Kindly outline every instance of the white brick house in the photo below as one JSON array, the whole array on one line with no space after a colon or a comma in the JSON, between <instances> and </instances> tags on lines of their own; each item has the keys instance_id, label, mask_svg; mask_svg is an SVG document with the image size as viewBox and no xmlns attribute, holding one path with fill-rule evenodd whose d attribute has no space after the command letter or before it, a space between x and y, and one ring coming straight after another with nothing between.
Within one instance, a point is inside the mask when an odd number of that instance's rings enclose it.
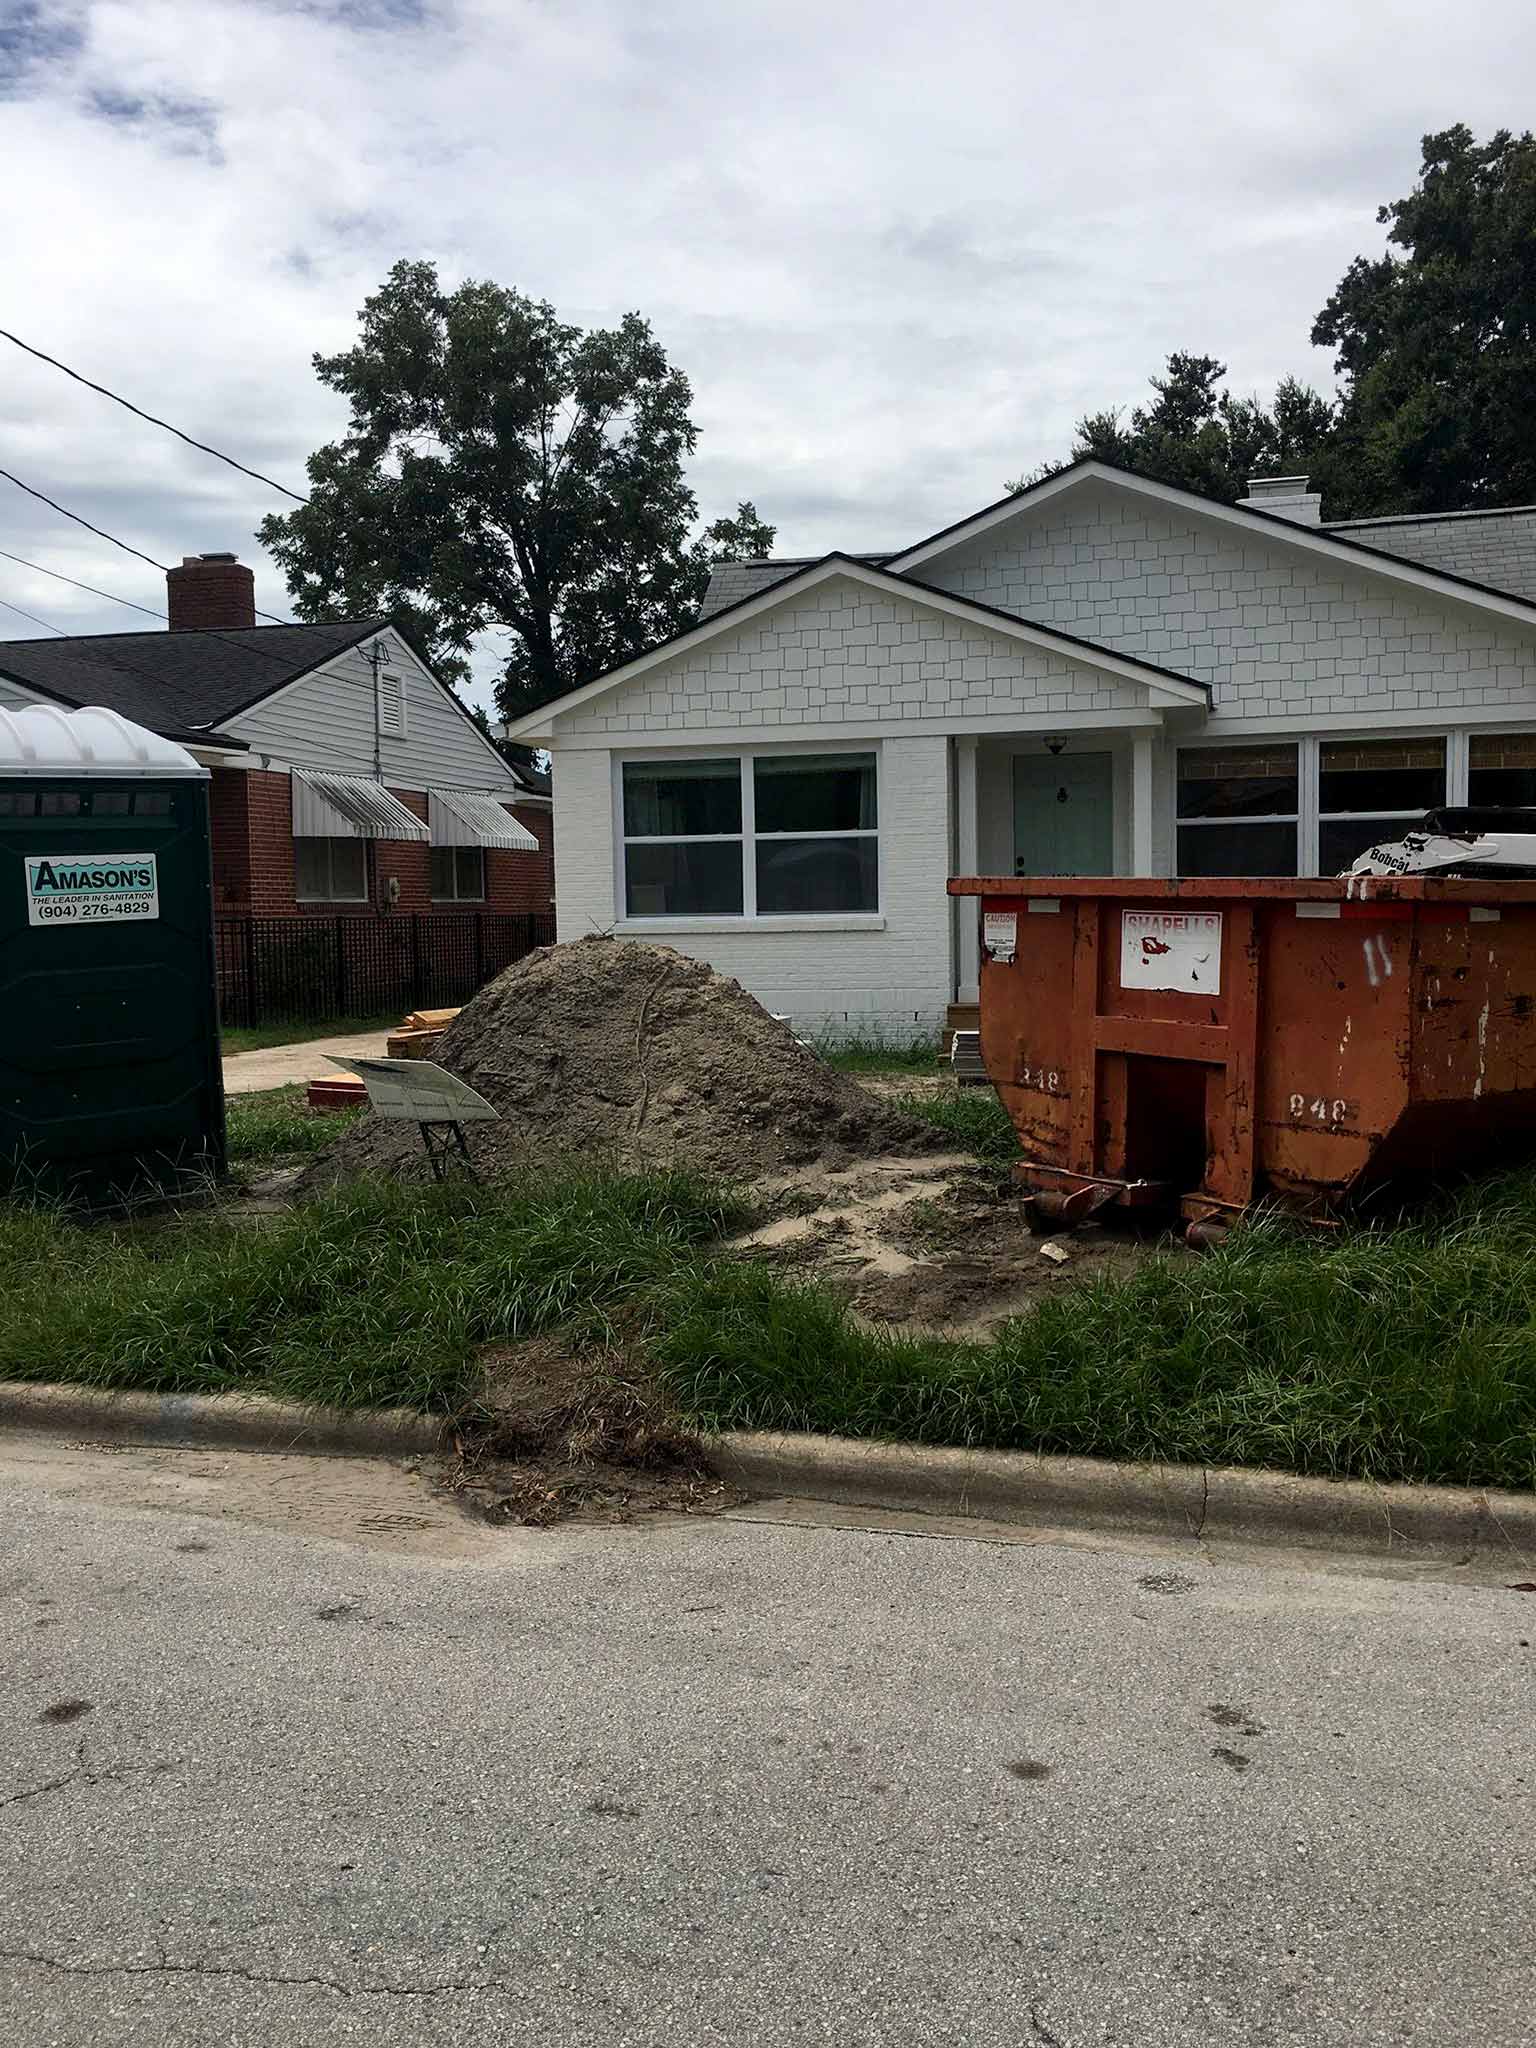
<instances>
[{"instance_id":1,"label":"white brick house","mask_svg":"<svg viewBox=\"0 0 1536 2048\"><path fill-rule=\"evenodd\" d=\"M559 933L656 937L708 960L806 1029L930 1029L950 1004L975 1000L975 903L951 905L943 887L950 872L1175 874L1334 872L1399 819L1437 802L1536 802L1536 509L1324 525L1304 479L1269 479L1231 508L1090 461L892 555L723 565L693 629L509 727L509 736L549 747L563 824L555 874Z\"/></svg>"}]
</instances>

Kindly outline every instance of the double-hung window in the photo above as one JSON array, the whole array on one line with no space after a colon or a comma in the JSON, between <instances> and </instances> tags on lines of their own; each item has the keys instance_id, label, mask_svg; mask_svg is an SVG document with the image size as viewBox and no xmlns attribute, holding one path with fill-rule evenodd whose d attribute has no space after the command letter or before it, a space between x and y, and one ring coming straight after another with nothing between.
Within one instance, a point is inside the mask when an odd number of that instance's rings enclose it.
<instances>
[{"instance_id":1,"label":"double-hung window","mask_svg":"<svg viewBox=\"0 0 1536 2048\"><path fill-rule=\"evenodd\" d=\"M874 752L746 753L739 755L670 760L626 761L622 766L623 906L627 918L827 916L869 914L879 909L877 768Z\"/></svg>"},{"instance_id":2,"label":"double-hung window","mask_svg":"<svg viewBox=\"0 0 1536 2048\"><path fill-rule=\"evenodd\" d=\"M359 902L368 900L366 841L359 838L296 837L294 841L296 895L299 902Z\"/></svg>"}]
</instances>

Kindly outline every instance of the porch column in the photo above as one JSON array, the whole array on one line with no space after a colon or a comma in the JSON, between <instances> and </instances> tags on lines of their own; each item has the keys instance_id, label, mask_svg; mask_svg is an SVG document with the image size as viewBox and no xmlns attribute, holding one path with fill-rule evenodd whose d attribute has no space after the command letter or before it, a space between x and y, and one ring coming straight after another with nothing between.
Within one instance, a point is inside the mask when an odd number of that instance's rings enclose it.
<instances>
[{"instance_id":1,"label":"porch column","mask_svg":"<svg viewBox=\"0 0 1536 2048\"><path fill-rule=\"evenodd\" d=\"M976 875L979 865L979 822L977 769L977 736L956 736L956 838L957 872L963 875ZM975 898L957 898L954 907L958 919L956 957L956 1001L974 1004L979 998L979 905Z\"/></svg>"},{"instance_id":2,"label":"porch column","mask_svg":"<svg viewBox=\"0 0 1536 2048\"><path fill-rule=\"evenodd\" d=\"M1154 734L1137 732L1133 738L1132 757L1131 822L1132 876L1149 877L1154 874L1153 845Z\"/></svg>"}]
</instances>

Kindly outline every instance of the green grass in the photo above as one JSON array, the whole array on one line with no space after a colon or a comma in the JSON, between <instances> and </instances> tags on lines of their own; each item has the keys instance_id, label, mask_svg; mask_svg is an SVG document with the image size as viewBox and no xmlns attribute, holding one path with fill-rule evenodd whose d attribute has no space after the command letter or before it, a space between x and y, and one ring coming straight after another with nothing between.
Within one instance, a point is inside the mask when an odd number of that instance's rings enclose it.
<instances>
[{"instance_id":1,"label":"green grass","mask_svg":"<svg viewBox=\"0 0 1536 2048\"><path fill-rule=\"evenodd\" d=\"M522 1191L362 1182L255 1224L214 1211L141 1226L79 1225L42 1209L0 1208L0 1376L182 1391L258 1390L300 1399L447 1410L471 1389L479 1346L557 1328L624 1343L651 1362L686 1415L703 1426L793 1429L916 1442L1287 1469L1301 1473L1531 1488L1536 1482L1536 1170L1473 1185L1404 1223L1307 1234L1271 1219L1241 1229L1205 1258L1152 1259L1129 1277L1069 1282L983 1344L880 1331L856 1319L832 1291L721 1251L716 1240L746 1215L737 1199L688 1175L570 1178Z\"/></svg>"},{"instance_id":2,"label":"green grass","mask_svg":"<svg viewBox=\"0 0 1536 2048\"><path fill-rule=\"evenodd\" d=\"M320 1113L310 1109L302 1085L225 1098L230 1164L256 1164L320 1151L333 1142L360 1111L352 1109Z\"/></svg>"},{"instance_id":3,"label":"green grass","mask_svg":"<svg viewBox=\"0 0 1536 2048\"><path fill-rule=\"evenodd\" d=\"M258 1391L303 1401L447 1410L469 1390L478 1347L572 1323L605 1336L611 1315L642 1292L697 1262L698 1247L741 1219L733 1200L690 1176L665 1173L627 1179L568 1179L522 1195L458 1185L439 1189L364 1181L256 1226L217 1214L188 1217L149 1229L80 1226L44 1210L0 1209L0 1377L182 1392Z\"/></svg>"},{"instance_id":4,"label":"green grass","mask_svg":"<svg viewBox=\"0 0 1536 2048\"><path fill-rule=\"evenodd\" d=\"M397 1012L363 1016L346 1015L317 1019L296 1019L271 1021L259 1026L242 1027L225 1024L220 1031L223 1056L312 1041L317 1038L369 1033L399 1028L402 1020Z\"/></svg>"},{"instance_id":5,"label":"green grass","mask_svg":"<svg viewBox=\"0 0 1536 2048\"><path fill-rule=\"evenodd\" d=\"M938 1073L942 1068L933 1033L916 1036L895 1036L878 1030L865 1033L826 1034L813 1041L814 1049L826 1064L837 1070L855 1074Z\"/></svg>"},{"instance_id":6,"label":"green grass","mask_svg":"<svg viewBox=\"0 0 1536 2048\"><path fill-rule=\"evenodd\" d=\"M1236 1232L1224 1247L1201 1260L1152 1260L1130 1279L1094 1279L1046 1298L1034 1315L1005 1324L992 1343L966 1344L870 1331L824 1289L786 1283L764 1267L722 1265L673 1293L652 1338L657 1359L687 1411L710 1426L804 1430L927 1443L1276 1468L1311 1474L1525 1487L1536 1485L1536 1175L1526 1173L1470 1189L1418 1223L1391 1229L1351 1228L1334 1241L1267 1221Z\"/></svg>"},{"instance_id":7,"label":"green grass","mask_svg":"<svg viewBox=\"0 0 1536 2048\"><path fill-rule=\"evenodd\" d=\"M945 1095L901 1094L892 1098L889 1105L930 1124L952 1138L957 1148L971 1151L988 1164L1008 1165L1020 1156L1018 1140L1006 1109L990 1088L970 1087Z\"/></svg>"}]
</instances>

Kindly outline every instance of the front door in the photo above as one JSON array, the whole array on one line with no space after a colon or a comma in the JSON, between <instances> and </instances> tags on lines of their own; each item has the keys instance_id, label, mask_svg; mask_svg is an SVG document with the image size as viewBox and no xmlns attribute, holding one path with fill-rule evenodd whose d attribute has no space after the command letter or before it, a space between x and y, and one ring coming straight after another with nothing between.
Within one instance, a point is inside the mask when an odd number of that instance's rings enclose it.
<instances>
[{"instance_id":1,"label":"front door","mask_svg":"<svg viewBox=\"0 0 1536 2048\"><path fill-rule=\"evenodd\" d=\"M1107 752L1014 756L1014 873L1020 875L1108 876L1113 873L1113 757Z\"/></svg>"}]
</instances>

